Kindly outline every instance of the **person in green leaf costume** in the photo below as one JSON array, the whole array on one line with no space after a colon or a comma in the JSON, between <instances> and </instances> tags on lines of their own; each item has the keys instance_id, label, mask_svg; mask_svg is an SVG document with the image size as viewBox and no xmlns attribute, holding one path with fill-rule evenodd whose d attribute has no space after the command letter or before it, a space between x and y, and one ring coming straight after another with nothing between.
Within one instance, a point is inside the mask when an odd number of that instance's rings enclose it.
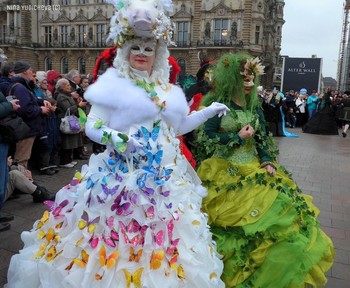
<instances>
[{"instance_id":1,"label":"person in green leaf costume","mask_svg":"<svg viewBox=\"0 0 350 288\"><path fill-rule=\"evenodd\" d=\"M206 147L203 152L197 155L201 163L198 169L198 174L209 193L204 199L202 208L209 216L209 223L219 253L223 255L224 271L222 278L227 287L260 287L264 288L305 287L323 287L327 280L324 274L333 265L334 248L330 239L319 227L317 217L319 210L311 203L312 197L302 194L288 172L275 161L278 151L272 137L265 132L265 122L256 90L259 81L258 76L262 74L264 68L258 59L245 54L224 54L213 68L214 88L203 100L204 107L217 100L225 104L232 110L223 118L213 117L206 122L197 139L200 147Z\"/></svg>"}]
</instances>

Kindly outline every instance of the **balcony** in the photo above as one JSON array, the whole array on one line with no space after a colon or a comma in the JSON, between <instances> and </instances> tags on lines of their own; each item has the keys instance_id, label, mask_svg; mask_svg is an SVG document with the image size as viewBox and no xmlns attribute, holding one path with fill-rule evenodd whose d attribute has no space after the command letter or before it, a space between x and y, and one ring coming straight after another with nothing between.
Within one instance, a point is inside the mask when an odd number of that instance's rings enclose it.
<instances>
[{"instance_id":1,"label":"balcony","mask_svg":"<svg viewBox=\"0 0 350 288\"><path fill-rule=\"evenodd\" d=\"M244 44L243 41L239 40L217 40L206 39L202 40L198 40L197 43L197 47L228 47L243 48Z\"/></svg>"}]
</instances>

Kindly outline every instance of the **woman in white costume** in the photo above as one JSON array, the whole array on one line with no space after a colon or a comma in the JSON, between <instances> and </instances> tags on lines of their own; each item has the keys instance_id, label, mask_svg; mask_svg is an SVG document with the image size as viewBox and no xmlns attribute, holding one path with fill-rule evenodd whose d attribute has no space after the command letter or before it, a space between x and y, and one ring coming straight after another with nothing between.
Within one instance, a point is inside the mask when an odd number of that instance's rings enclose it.
<instances>
[{"instance_id":1,"label":"woman in white costume","mask_svg":"<svg viewBox=\"0 0 350 288\"><path fill-rule=\"evenodd\" d=\"M197 176L181 153L176 136L189 132L214 115L223 115L229 110L224 104L214 103L205 109L188 115L189 109L181 89L168 83L169 71L167 44L170 44L172 24L164 12L171 10L171 1L136 0L130 1L125 0L114 3L118 11L112 19L110 37L116 41L118 50L113 67L108 69L87 91L85 97L93 105L86 124L86 133L93 141L107 145L106 152L91 156L88 165L84 165L81 172L76 173L71 183L60 190L50 208L29 232L23 232L24 248L12 258L8 274L8 287L52 288L57 287L146 287L150 288L181 287L225 287L220 278L223 266L208 228L206 215L200 212L203 190Z\"/></svg>"}]
</instances>

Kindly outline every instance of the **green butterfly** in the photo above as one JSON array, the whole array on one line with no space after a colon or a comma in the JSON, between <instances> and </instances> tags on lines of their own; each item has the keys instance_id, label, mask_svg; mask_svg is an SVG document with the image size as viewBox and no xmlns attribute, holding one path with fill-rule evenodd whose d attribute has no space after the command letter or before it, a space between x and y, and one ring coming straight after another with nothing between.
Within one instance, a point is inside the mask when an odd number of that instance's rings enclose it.
<instances>
[{"instance_id":1,"label":"green butterfly","mask_svg":"<svg viewBox=\"0 0 350 288\"><path fill-rule=\"evenodd\" d=\"M129 138L126 134L120 133L116 134L124 141L120 142L115 142L114 145L118 150L119 151L122 153L126 151L127 147L127 142L129 139Z\"/></svg>"},{"instance_id":2,"label":"green butterfly","mask_svg":"<svg viewBox=\"0 0 350 288\"><path fill-rule=\"evenodd\" d=\"M78 107L79 118L79 122L84 128L86 121L87 123L87 118L86 114L83 109L79 108Z\"/></svg>"},{"instance_id":3,"label":"green butterfly","mask_svg":"<svg viewBox=\"0 0 350 288\"><path fill-rule=\"evenodd\" d=\"M105 131L103 131L103 135L101 139L101 144L106 144L107 142L111 142L111 133L109 133Z\"/></svg>"},{"instance_id":4,"label":"green butterfly","mask_svg":"<svg viewBox=\"0 0 350 288\"><path fill-rule=\"evenodd\" d=\"M100 118L99 118L94 125L95 130L96 129L100 129L103 125L104 123L102 119Z\"/></svg>"},{"instance_id":5,"label":"green butterfly","mask_svg":"<svg viewBox=\"0 0 350 288\"><path fill-rule=\"evenodd\" d=\"M145 81L136 80L136 85L145 89L147 93L149 93L153 91L155 86L155 83L154 82L150 83L148 83L144 80Z\"/></svg>"}]
</instances>

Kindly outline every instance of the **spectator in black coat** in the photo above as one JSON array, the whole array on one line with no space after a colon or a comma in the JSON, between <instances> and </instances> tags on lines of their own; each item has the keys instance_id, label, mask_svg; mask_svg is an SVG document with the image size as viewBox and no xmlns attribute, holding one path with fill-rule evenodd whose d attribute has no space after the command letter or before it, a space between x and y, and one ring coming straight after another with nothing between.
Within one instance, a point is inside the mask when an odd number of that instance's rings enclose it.
<instances>
[{"instance_id":1,"label":"spectator in black coat","mask_svg":"<svg viewBox=\"0 0 350 288\"><path fill-rule=\"evenodd\" d=\"M21 107L17 112L19 116L21 116L26 123L31 128L26 138L17 142L14 158L20 164L26 168L31 155L32 147L36 136L40 134L44 126L44 120L42 115L47 115L50 111L51 104L47 101L38 99L34 96L32 88L33 86L33 73L30 64L23 60L18 60L14 65L15 76L11 78L11 84L9 88L9 94L14 95L18 100Z\"/></svg>"}]
</instances>

